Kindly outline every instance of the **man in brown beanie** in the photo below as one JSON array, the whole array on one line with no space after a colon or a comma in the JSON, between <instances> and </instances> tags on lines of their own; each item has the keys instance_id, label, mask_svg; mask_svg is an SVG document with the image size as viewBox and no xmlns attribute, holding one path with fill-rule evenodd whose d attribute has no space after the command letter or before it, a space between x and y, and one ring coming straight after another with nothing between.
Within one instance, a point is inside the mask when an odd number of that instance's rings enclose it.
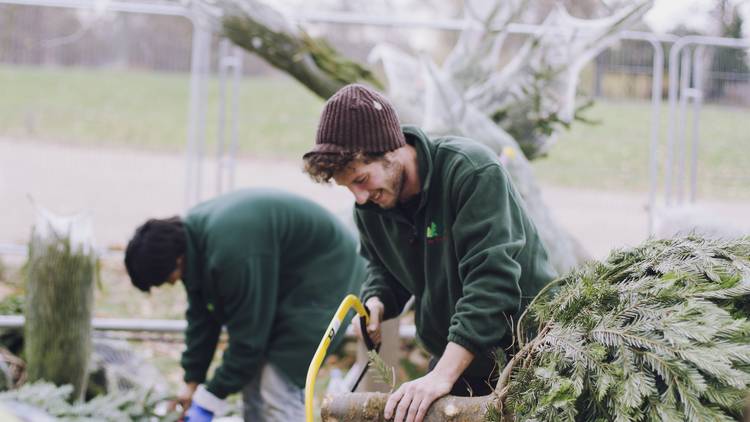
<instances>
[{"instance_id":1,"label":"man in brown beanie","mask_svg":"<svg viewBox=\"0 0 750 422\"><path fill-rule=\"evenodd\" d=\"M494 153L475 141L457 137L430 139L417 127L400 124L395 110L384 96L364 85L349 85L338 91L325 105L319 124L314 148L304 156L306 172L316 181L325 183L331 180L351 190L356 201L354 216L361 238L362 254L369 260L368 275L360 296L373 314L367 332L373 340L380 341L380 321L397 316L411 295L415 296L415 321L419 340L433 356L430 373L404 384L390 396L385 408L385 418L421 422L433 401L447 394L463 396L490 394L498 377L497 361L512 344L512 322L516 321L530 301L555 275L534 225L526 213L521 199Z\"/></svg>"}]
</instances>

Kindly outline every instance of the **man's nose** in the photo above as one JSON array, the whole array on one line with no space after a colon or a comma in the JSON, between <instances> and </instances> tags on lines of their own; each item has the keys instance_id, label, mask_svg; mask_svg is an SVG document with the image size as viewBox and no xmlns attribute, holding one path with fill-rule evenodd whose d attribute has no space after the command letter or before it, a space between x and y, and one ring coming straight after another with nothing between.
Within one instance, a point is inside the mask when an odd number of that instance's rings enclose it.
<instances>
[{"instance_id":1,"label":"man's nose","mask_svg":"<svg viewBox=\"0 0 750 422\"><path fill-rule=\"evenodd\" d=\"M367 201L369 197L369 193L367 190L363 189L354 186L349 188L355 197L355 201L360 205L364 205Z\"/></svg>"}]
</instances>

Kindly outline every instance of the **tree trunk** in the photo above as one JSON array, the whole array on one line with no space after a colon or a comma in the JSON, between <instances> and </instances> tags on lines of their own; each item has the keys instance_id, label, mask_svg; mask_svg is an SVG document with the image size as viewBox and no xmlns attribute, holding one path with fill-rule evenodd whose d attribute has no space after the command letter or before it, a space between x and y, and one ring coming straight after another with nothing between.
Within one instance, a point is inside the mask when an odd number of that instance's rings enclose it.
<instances>
[{"instance_id":1,"label":"tree trunk","mask_svg":"<svg viewBox=\"0 0 750 422\"><path fill-rule=\"evenodd\" d=\"M383 393L351 393L334 397L326 397L323 402L321 413L323 422L384 422L387 420L382 416L388 395ZM491 402L491 396L473 397L464 397L446 396L433 403L424 418L424 422L443 422L447 421L456 422L473 422L487 420L488 406Z\"/></svg>"},{"instance_id":2,"label":"tree trunk","mask_svg":"<svg viewBox=\"0 0 750 422\"><path fill-rule=\"evenodd\" d=\"M300 28L292 24L280 13L268 6L253 0L233 1L229 0L224 3L224 17L222 21L223 32L232 41L247 51L257 54L275 67L289 74L320 97L326 99L333 95L338 89L350 83L362 82L382 89L382 85L369 69L342 56L322 39L314 39Z\"/></svg>"},{"instance_id":3,"label":"tree trunk","mask_svg":"<svg viewBox=\"0 0 750 422\"><path fill-rule=\"evenodd\" d=\"M91 322L96 264L94 253L91 249L81 248L71 238L71 233L61 233L55 230L51 221L45 216L38 219L29 248L28 268L26 289L27 299L25 313L25 351L28 381L46 380L57 385L71 384L74 390L70 400L81 400L85 391L91 346Z\"/></svg>"}]
</instances>

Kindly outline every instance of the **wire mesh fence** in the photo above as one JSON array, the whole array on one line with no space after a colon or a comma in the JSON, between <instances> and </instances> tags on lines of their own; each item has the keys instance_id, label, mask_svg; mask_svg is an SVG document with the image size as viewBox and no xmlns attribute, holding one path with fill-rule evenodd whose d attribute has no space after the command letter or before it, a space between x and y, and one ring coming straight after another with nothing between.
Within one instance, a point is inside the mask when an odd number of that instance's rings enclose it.
<instances>
[{"instance_id":1,"label":"wire mesh fence","mask_svg":"<svg viewBox=\"0 0 750 422\"><path fill-rule=\"evenodd\" d=\"M56 144L74 144L103 151L84 157L85 162L58 176L28 181L55 193L61 184L75 186L88 177L79 173L89 166L92 173L121 168L120 178L149 173L158 174L161 183L177 190L183 173L178 160L168 166L156 159L138 168L103 163L102 157L128 156L125 151L142 151L180 153L186 149L192 29L185 17L0 4L0 139L33 140ZM649 189L648 167L652 112L649 102L653 81L654 51L647 42L624 39L597 57L582 73L579 91L596 99L594 107L584 114L596 124L573 123L546 158L535 161L536 172L544 184L587 189L643 193ZM709 48L702 59L705 107L700 110L699 198L750 200L749 180L744 169L750 165L743 152L750 123L745 117L750 103L750 75L744 49ZM240 117L237 126L240 156L297 161L312 140L322 101L293 80L249 54L243 53L242 77L237 87ZM364 62L375 44L386 41L412 51L427 51L439 62L454 44L457 33L450 30L337 23L310 23L305 25L314 36L322 36L346 55ZM211 45L212 56L205 108L207 114L205 156L213 157L219 125L220 84L217 76L219 37L214 34ZM3 155L41 154L32 144L0 144ZM74 150L45 148L54 160L75 162ZM508 60L527 35L512 33L506 41ZM659 133L662 141L666 132L667 102L662 102ZM153 201L144 186L143 196L134 188L132 203ZM661 97L666 101L668 61L664 63ZM11 201L23 200L23 188L12 187ZM95 193L98 204L108 201L105 187ZM0 233L20 233L10 225L0 222ZM25 239L25 231L20 235L3 236L0 240L16 241ZM11 161L3 164L8 172L20 168ZM111 184L109 176L99 174L95 180ZM68 203L81 203L81 198L72 193ZM24 211L9 211L13 220ZM122 218L133 218L123 209L119 210ZM671 44L663 43L667 57Z\"/></svg>"}]
</instances>

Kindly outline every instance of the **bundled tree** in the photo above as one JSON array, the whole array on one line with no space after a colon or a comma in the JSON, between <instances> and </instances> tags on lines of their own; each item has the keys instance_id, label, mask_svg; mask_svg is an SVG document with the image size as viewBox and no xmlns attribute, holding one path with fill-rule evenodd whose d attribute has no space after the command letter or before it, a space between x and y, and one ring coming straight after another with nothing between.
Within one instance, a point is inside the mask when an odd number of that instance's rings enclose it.
<instances>
[{"instance_id":1,"label":"bundled tree","mask_svg":"<svg viewBox=\"0 0 750 422\"><path fill-rule=\"evenodd\" d=\"M499 396L505 399L507 410L523 419L552 420L596 420L601 418L623 420L734 420L740 416L744 398L750 385L750 283L750 238L731 241L706 240L696 237L651 241L632 249L615 252L605 262L591 264L559 280L560 292L540 299L530 308L539 327L539 336L523 346L508 369L512 369L512 382L500 386Z\"/></svg>"},{"instance_id":2,"label":"bundled tree","mask_svg":"<svg viewBox=\"0 0 750 422\"><path fill-rule=\"evenodd\" d=\"M635 248L613 252L607 260L589 264L558 280L538 295L527 314L518 324L516 353L504 369L494 394L484 398L484 403L450 396L439 401L429 413L445 420L509 419L523 421L580 421L603 420L632 421L730 421L740 419L750 384L750 244L750 237L729 241L687 237L678 239L649 241ZM336 420L347 414L346 420L382 420L382 407L376 407L380 396L338 397L327 402L323 412L324 420ZM371 405L365 408L371 417L350 413L358 407L347 405L353 400ZM532 321L538 334L528 342L521 341ZM445 419L449 410L460 417Z\"/></svg>"},{"instance_id":3,"label":"bundled tree","mask_svg":"<svg viewBox=\"0 0 750 422\"><path fill-rule=\"evenodd\" d=\"M27 362L27 376L30 381L45 380L60 385L69 384L73 386L72 401L81 399L86 388L87 372L91 347L91 322L94 284L97 272L97 261L92 242L90 217L82 215L69 218L58 217L42 209L38 209L36 222L29 247L27 268L25 318L25 354Z\"/></svg>"}]
</instances>

